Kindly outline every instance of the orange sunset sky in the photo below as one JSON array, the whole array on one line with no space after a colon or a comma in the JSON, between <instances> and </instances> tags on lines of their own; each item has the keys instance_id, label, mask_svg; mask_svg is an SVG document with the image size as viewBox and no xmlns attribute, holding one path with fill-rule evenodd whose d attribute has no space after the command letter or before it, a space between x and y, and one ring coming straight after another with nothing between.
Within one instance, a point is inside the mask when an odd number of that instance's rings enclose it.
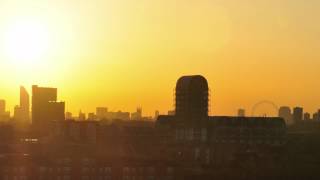
<instances>
[{"instance_id":1,"label":"orange sunset sky","mask_svg":"<svg viewBox=\"0 0 320 180\"><path fill-rule=\"evenodd\" d=\"M66 102L67 110L76 113L81 109L86 112L93 112L97 106L105 106L112 110L134 111L137 106L142 106L145 115L153 115L155 109L163 113L173 108L173 92L176 81L181 75L202 74L208 79L211 92L211 114L220 115L235 115L238 108L246 108L249 114L252 106L257 102L267 99L279 105L304 106L307 111L313 112L320 107L320 86L319 82L320 72L320 0L152 0L67 0L54 0L50 1L38 0L0 0L0 99L6 99L10 112L19 99L19 86L23 85L31 92L31 85L57 87L59 99Z\"/></svg>"}]
</instances>

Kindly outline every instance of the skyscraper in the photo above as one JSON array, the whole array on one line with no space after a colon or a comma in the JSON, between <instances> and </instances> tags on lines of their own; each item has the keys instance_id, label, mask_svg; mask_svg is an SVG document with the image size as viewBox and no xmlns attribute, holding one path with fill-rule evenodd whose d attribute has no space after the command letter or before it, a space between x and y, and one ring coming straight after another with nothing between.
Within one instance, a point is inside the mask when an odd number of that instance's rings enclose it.
<instances>
[{"instance_id":1,"label":"skyscraper","mask_svg":"<svg viewBox=\"0 0 320 180\"><path fill-rule=\"evenodd\" d=\"M32 87L32 122L35 126L40 127L48 127L51 121L60 121L65 119L65 103L63 102L57 102L57 89L55 88L51 88L39 87L35 85L33 86Z\"/></svg>"},{"instance_id":2,"label":"skyscraper","mask_svg":"<svg viewBox=\"0 0 320 180\"><path fill-rule=\"evenodd\" d=\"M29 95L25 88L22 85L20 88L20 106L22 113L24 121L25 120L29 120L29 118L30 112L29 114L30 108Z\"/></svg>"},{"instance_id":3,"label":"skyscraper","mask_svg":"<svg viewBox=\"0 0 320 180\"><path fill-rule=\"evenodd\" d=\"M292 119L291 108L287 106L281 106L279 109L278 116L284 119L287 124L291 124L292 123Z\"/></svg>"},{"instance_id":4,"label":"skyscraper","mask_svg":"<svg viewBox=\"0 0 320 180\"><path fill-rule=\"evenodd\" d=\"M5 114L6 108L6 104L5 100L0 100L0 115Z\"/></svg>"},{"instance_id":5,"label":"skyscraper","mask_svg":"<svg viewBox=\"0 0 320 180\"><path fill-rule=\"evenodd\" d=\"M6 104L5 100L0 100L0 121L8 121L10 118L10 112L6 112Z\"/></svg>"},{"instance_id":6,"label":"skyscraper","mask_svg":"<svg viewBox=\"0 0 320 180\"><path fill-rule=\"evenodd\" d=\"M20 86L20 104L19 106L15 106L14 111L14 119L20 122L28 122L29 120L30 114L29 110L30 106L29 99L29 95L25 88L22 86Z\"/></svg>"},{"instance_id":7,"label":"skyscraper","mask_svg":"<svg viewBox=\"0 0 320 180\"><path fill-rule=\"evenodd\" d=\"M293 122L296 123L302 121L303 117L303 108L299 107L295 107L293 110Z\"/></svg>"},{"instance_id":8,"label":"skyscraper","mask_svg":"<svg viewBox=\"0 0 320 180\"><path fill-rule=\"evenodd\" d=\"M194 122L208 118L209 102L209 90L207 81L204 77L199 75L193 76L184 76L180 78L177 82L176 87L175 99L176 99L175 109L176 115L179 119Z\"/></svg>"}]
</instances>

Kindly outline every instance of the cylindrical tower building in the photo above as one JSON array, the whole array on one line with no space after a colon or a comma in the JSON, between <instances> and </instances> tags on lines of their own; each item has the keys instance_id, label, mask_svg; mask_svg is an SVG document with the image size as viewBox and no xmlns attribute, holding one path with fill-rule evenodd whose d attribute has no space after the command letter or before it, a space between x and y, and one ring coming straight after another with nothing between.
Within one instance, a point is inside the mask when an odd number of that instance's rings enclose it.
<instances>
[{"instance_id":1,"label":"cylindrical tower building","mask_svg":"<svg viewBox=\"0 0 320 180\"><path fill-rule=\"evenodd\" d=\"M209 89L207 80L203 76L199 75L192 76L184 76L180 78L177 82L176 86L175 101L175 109L176 115L179 119L189 121L198 121L204 119L208 117L209 103Z\"/></svg>"}]
</instances>

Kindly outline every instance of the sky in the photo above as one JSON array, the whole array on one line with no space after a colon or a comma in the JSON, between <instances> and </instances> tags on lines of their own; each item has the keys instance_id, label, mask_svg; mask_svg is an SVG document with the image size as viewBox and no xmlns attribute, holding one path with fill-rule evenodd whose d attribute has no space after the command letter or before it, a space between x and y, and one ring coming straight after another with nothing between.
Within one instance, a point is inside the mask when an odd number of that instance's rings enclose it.
<instances>
[{"instance_id":1,"label":"sky","mask_svg":"<svg viewBox=\"0 0 320 180\"><path fill-rule=\"evenodd\" d=\"M196 0L90 0L54 0L50 1L38 0L0 0L0 99L7 99L9 111L18 103L19 86L24 85L30 92L32 84L58 88L58 99L66 102L66 110L77 114L80 109L85 112L94 112L96 106L105 106L112 110L135 111L137 106L141 106L145 115L152 115L156 109L164 114L173 108L173 97L176 80L183 75L201 74L207 78L211 92L211 100L210 115L235 115L238 108L245 108L250 115L253 105L263 100L273 101L276 105L303 106L308 111L315 112L320 106L320 86L318 82L320 62L320 1L316 0Z\"/></svg>"}]
</instances>

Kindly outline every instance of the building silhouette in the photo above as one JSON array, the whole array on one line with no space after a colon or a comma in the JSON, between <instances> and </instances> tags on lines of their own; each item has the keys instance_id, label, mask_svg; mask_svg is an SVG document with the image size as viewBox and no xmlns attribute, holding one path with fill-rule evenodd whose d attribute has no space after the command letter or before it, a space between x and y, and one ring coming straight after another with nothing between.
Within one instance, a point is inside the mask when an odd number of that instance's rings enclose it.
<instances>
[{"instance_id":1,"label":"building silhouette","mask_svg":"<svg viewBox=\"0 0 320 180\"><path fill-rule=\"evenodd\" d=\"M278 116L284 119L287 124L291 124L292 122L292 117L291 108L287 106L281 106L279 109Z\"/></svg>"},{"instance_id":2,"label":"building silhouette","mask_svg":"<svg viewBox=\"0 0 320 180\"><path fill-rule=\"evenodd\" d=\"M305 113L304 114L303 120L306 121L310 121L311 120L311 116L310 113L307 112Z\"/></svg>"},{"instance_id":3,"label":"building silhouette","mask_svg":"<svg viewBox=\"0 0 320 180\"><path fill-rule=\"evenodd\" d=\"M22 111L24 119L28 120L29 119L30 109L29 95L26 89L22 86L20 88L20 107Z\"/></svg>"},{"instance_id":4,"label":"building silhouette","mask_svg":"<svg viewBox=\"0 0 320 180\"><path fill-rule=\"evenodd\" d=\"M99 120L106 119L107 118L108 108L106 107L97 107L96 110L96 115Z\"/></svg>"},{"instance_id":5,"label":"building silhouette","mask_svg":"<svg viewBox=\"0 0 320 180\"><path fill-rule=\"evenodd\" d=\"M86 114L84 113L80 110L79 112L78 119L80 121L85 121L86 119Z\"/></svg>"},{"instance_id":6,"label":"building silhouette","mask_svg":"<svg viewBox=\"0 0 320 180\"><path fill-rule=\"evenodd\" d=\"M66 120L70 120L73 119L73 116L71 112L66 112L65 114L65 118Z\"/></svg>"},{"instance_id":7,"label":"building silhouette","mask_svg":"<svg viewBox=\"0 0 320 180\"><path fill-rule=\"evenodd\" d=\"M21 122L28 123L30 119L30 108L29 95L25 88L22 86L20 86L20 104L19 106L15 106L14 111L14 118L16 121Z\"/></svg>"},{"instance_id":8,"label":"building silhouette","mask_svg":"<svg viewBox=\"0 0 320 180\"><path fill-rule=\"evenodd\" d=\"M45 128L41 130L44 130L49 127L50 123L52 123L52 121L61 121L65 120L65 103L63 102L57 102L57 88L39 87L37 85L33 85L32 88L32 122L35 127L40 128Z\"/></svg>"},{"instance_id":9,"label":"building silhouette","mask_svg":"<svg viewBox=\"0 0 320 180\"><path fill-rule=\"evenodd\" d=\"M238 117L245 117L245 109L239 109L238 112Z\"/></svg>"},{"instance_id":10,"label":"building silhouette","mask_svg":"<svg viewBox=\"0 0 320 180\"><path fill-rule=\"evenodd\" d=\"M160 113L159 110L156 110L154 114L154 119L157 119Z\"/></svg>"},{"instance_id":11,"label":"building silhouette","mask_svg":"<svg viewBox=\"0 0 320 180\"><path fill-rule=\"evenodd\" d=\"M0 100L0 115L5 114L6 110L6 104L5 100Z\"/></svg>"},{"instance_id":12,"label":"building silhouette","mask_svg":"<svg viewBox=\"0 0 320 180\"><path fill-rule=\"evenodd\" d=\"M8 111L6 111L6 101L4 100L0 100L0 121L9 121L10 117L10 112Z\"/></svg>"},{"instance_id":13,"label":"building silhouette","mask_svg":"<svg viewBox=\"0 0 320 180\"><path fill-rule=\"evenodd\" d=\"M303 108L301 107L295 107L293 110L293 122L296 123L301 122L303 119Z\"/></svg>"},{"instance_id":14,"label":"building silhouette","mask_svg":"<svg viewBox=\"0 0 320 180\"><path fill-rule=\"evenodd\" d=\"M131 113L131 119L134 120L141 120L142 118L142 108L140 107L138 107L136 111L136 112Z\"/></svg>"},{"instance_id":15,"label":"building silhouette","mask_svg":"<svg viewBox=\"0 0 320 180\"><path fill-rule=\"evenodd\" d=\"M184 76L180 78L177 82L176 86L175 99L175 114L178 119L182 120L186 120L192 122L202 121L206 120L208 116L209 104L209 90L207 80L203 76L198 75L194 76Z\"/></svg>"}]
</instances>

